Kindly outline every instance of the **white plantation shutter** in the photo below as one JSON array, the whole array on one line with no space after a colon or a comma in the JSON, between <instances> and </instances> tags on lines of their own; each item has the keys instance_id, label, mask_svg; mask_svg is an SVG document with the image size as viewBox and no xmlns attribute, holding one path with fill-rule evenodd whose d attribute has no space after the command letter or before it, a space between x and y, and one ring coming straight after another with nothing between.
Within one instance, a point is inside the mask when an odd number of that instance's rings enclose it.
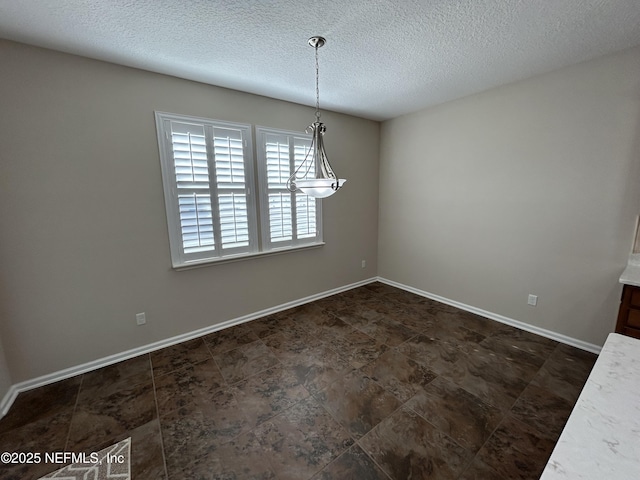
<instances>
[{"instance_id":1,"label":"white plantation shutter","mask_svg":"<svg viewBox=\"0 0 640 480\"><path fill-rule=\"evenodd\" d=\"M214 250L215 243L214 239L211 204L210 194L195 194L179 195L178 200L180 214L181 232L183 248L186 253L192 253L210 250Z\"/></svg>"},{"instance_id":2,"label":"white plantation shutter","mask_svg":"<svg viewBox=\"0 0 640 480\"><path fill-rule=\"evenodd\" d=\"M171 138L178 203L182 244L185 253L213 250L215 245L213 230L211 202L209 184L208 164L204 129L204 125L197 125L173 122L171 126Z\"/></svg>"},{"instance_id":3,"label":"white plantation shutter","mask_svg":"<svg viewBox=\"0 0 640 480\"><path fill-rule=\"evenodd\" d=\"M322 242L319 226L319 201L299 192L293 193L286 188L286 182L295 169L302 164L311 143L311 138L295 132L288 132L257 127L258 170L261 178L262 220L262 231L263 249L266 250ZM315 165L311 165L311 170L315 170Z\"/></svg>"},{"instance_id":4,"label":"white plantation shutter","mask_svg":"<svg viewBox=\"0 0 640 480\"><path fill-rule=\"evenodd\" d=\"M301 239L306 238L315 238L317 234L316 215L316 203L313 198L303 194L299 193L296 196L297 237Z\"/></svg>"},{"instance_id":5,"label":"white plantation shutter","mask_svg":"<svg viewBox=\"0 0 640 480\"><path fill-rule=\"evenodd\" d=\"M220 221L221 243L223 249L245 247L249 245L249 215L248 217L243 138L240 131L213 127L213 133L214 137L213 141L216 176L218 208Z\"/></svg>"},{"instance_id":6,"label":"white plantation shutter","mask_svg":"<svg viewBox=\"0 0 640 480\"><path fill-rule=\"evenodd\" d=\"M288 138L284 135L265 134L266 138L264 149L266 157L267 182L269 229L269 238L271 242L281 242L293 240L293 228L292 204L290 192L286 188L286 182L291 174L290 169L289 149Z\"/></svg>"},{"instance_id":7,"label":"white plantation shutter","mask_svg":"<svg viewBox=\"0 0 640 480\"><path fill-rule=\"evenodd\" d=\"M297 235L299 239L314 239L318 234L317 229L316 200L309 196L298 192L296 195L296 217ZM296 170L303 163L308 154L311 143L311 139L304 139L294 138L294 162ZM315 162L309 162L311 173L316 169Z\"/></svg>"},{"instance_id":8,"label":"white plantation shutter","mask_svg":"<svg viewBox=\"0 0 640 480\"><path fill-rule=\"evenodd\" d=\"M174 266L186 265L191 262L257 251L256 205L250 187L253 183L253 164L251 150L250 126L155 112L158 132L172 259Z\"/></svg>"}]
</instances>

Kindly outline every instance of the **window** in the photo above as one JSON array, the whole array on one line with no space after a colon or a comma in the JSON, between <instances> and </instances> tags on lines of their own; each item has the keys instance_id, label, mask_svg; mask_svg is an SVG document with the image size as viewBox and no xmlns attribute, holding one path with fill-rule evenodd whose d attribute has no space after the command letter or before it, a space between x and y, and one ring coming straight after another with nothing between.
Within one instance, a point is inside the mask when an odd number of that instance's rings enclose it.
<instances>
[{"instance_id":1,"label":"window","mask_svg":"<svg viewBox=\"0 0 640 480\"><path fill-rule=\"evenodd\" d=\"M156 119L172 261L174 268L318 244L322 243L319 201L302 194L289 192L286 188L286 181L296 167L300 165L311 142L310 137L303 134L258 128L257 158L253 155L251 125L241 124L156 112Z\"/></svg>"},{"instance_id":2,"label":"window","mask_svg":"<svg viewBox=\"0 0 640 480\"><path fill-rule=\"evenodd\" d=\"M286 187L287 181L293 172L302 164L311 145L310 136L292 132L256 127L258 142L258 170L260 174L262 217L268 219L268 229L264 229L262 241L266 249L272 249L306 244L320 241L319 204L315 199L299 192L290 192ZM315 165L310 166L315 170Z\"/></svg>"}]
</instances>

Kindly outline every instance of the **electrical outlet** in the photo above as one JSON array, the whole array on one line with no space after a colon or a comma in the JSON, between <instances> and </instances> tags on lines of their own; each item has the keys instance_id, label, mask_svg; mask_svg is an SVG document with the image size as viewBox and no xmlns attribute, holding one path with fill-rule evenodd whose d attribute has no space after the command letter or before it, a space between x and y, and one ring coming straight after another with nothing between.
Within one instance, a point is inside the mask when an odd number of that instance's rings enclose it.
<instances>
[{"instance_id":1,"label":"electrical outlet","mask_svg":"<svg viewBox=\"0 0 640 480\"><path fill-rule=\"evenodd\" d=\"M536 306L537 304L538 297L535 295L529 294L528 297L528 302L527 300L528 305L532 306Z\"/></svg>"},{"instance_id":2,"label":"electrical outlet","mask_svg":"<svg viewBox=\"0 0 640 480\"><path fill-rule=\"evenodd\" d=\"M140 312L142 313L137 313L135 317L136 317L136 321L137 325L144 325L146 322L146 316L144 312Z\"/></svg>"},{"instance_id":3,"label":"electrical outlet","mask_svg":"<svg viewBox=\"0 0 640 480\"><path fill-rule=\"evenodd\" d=\"M364 268L362 269L366 268L366 260L362 260L361 263L361 268Z\"/></svg>"}]
</instances>

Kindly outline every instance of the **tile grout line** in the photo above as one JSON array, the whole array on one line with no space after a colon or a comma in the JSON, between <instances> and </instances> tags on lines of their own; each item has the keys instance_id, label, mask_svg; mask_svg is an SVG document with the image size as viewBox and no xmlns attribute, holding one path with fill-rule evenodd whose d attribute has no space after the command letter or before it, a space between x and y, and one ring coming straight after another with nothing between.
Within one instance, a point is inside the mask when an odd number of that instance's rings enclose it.
<instances>
[{"instance_id":1,"label":"tile grout line","mask_svg":"<svg viewBox=\"0 0 640 480\"><path fill-rule=\"evenodd\" d=\"M78 386L78 390L76 394L76 398L74 404L71 417L69 421L69 426L66 437L64 447L63 447L65 452L68 451L69 444L71 432L71 430L79 401L80 394L83 384L84 384L85 374L82 374L82 377L80 381L80 385Z\"/></svg>"},{"instance_id":2,"label":"tile grout line","mask_svg":"<svg viewBox=\"0 0 640 480\"><path fill-rule=\"evenodd\" d=\"M411 396L411 398L404 402L378 382L361 370L377 360L373 360L359 368L352 370L359 372L377 385L400 401L400 406L384 418L358 439L354 439L356 443L367 456L388 478L392 478L382 466L378 464L365 448L361 445L360 441L370 434L379 427L380 424L394 415L405 407L413 412L421 418L424 418L412 410L411 408L406 406L409 400L415 396L415 394ZM395 321L399 324L411 331L414 335L394 347L387 345L391 351L392 350L399 354L411 359L411 358L401 353L397 349L398 347L421 335L425 334L399 321ZM367 335L375 341L378 342L375 338L354 326L349 322L343 319L343 321L362 333ZM400 303L392 299L386 298L399 305ZM439 375L433 372L436 376L431 381L435 380ZM429 368L423 364L417 361L426 368ZM379 343L386 345L383 341ZM379 355L376 359L380 357Z\"/></svg>"},{"instance_id":3,"label":"tile grout line","mask_svg":"<svg viewBox=\"0 0 640 480\"><path fill-rule=\"evenodd\" d=\"M222 373L219 363L216 360L215 356L211 350L211 349L208 343L204 338L204 336L203 336L199 338L201 338L209 354L214 365L217 369L221 376L222 380L225 384L225 386L219 388L228 388L231 386ZM203 363L209 360L206 360L198 363ZM229 350L230 351L234 349ZM227 352L222 352L225 353Z\"/></svg>"},{"instance_id":4,"label":"tile grout line","mask_svg":"<svg viewBox=\"0 0 640 480\"><path fill-rule=\"evenodd\" d=\"M342 457L348 453L356 445L365 455L383 474L389 480L394 480L366 451L359 443L359 440L354 440L354 444L349 447L343 452L334 459L328 464L320 470L313 475L316 476L321 473L335 463Z\"/></svg>"},{"instance_id":5,"label":"tile grout line","mask_svg":"<svg viewBox=\"0 0 640 480\"><path fill-rule=\"evenodd\" d=\"M223 384L214 389L212 393L216 393L222 391L228 391L234 399L234 401L238 404L236 396L232 390L233 386L247 379L246 378L233 383L229 383L222 373L219 365L215 358L208 343L204 338L206 336L202 336L197 338L201 340L211 358L194 363L188 363L175 370L164 374L163 376L173 374L187 368L202 364L207 362L212 361L217 370L220 374ZM253 432L254 427L245 432L240 433L226 443L230 443L245 433ZM249 426L248 418L244 410L240 409L239 410ZM156 403L158 411L158 418L160 424L160 417L159 408L157 404L157 395L156 398ZM180 408L171 408L170 414L179 409ZM166 466L166 458L165 460L165 469L168 477L168 469ZM222 353L226 353L236 349L234 348ZM155 393L155 376L154 378L154 395ZM164 451L164 443L163 446L163 458L165 458ZM236 347L237 349L247 344Z\"/></svg>"},{"instance_id":6,"label":"tile grout line","mask_svg":"<svg viewBox=\"0 0 640 480\"><path fill-rule=\"evenodd\" d=\"M379 468L382 473L390 479L393 480L389 473L380 465L375 460L359 442L374 430L383 422L404 408L408 400L404 402L378 382L362 371L362 369L374 362L381 356L379 354L375 359L368 362L364 365L356 369L353 364L349 363L353 369L341 376L343 376L356 371L365 377L398 400L400 404L396 409L384 418L382 419L368 431L366 432L358 438L354 437L349 431L345 429L349 435L354 441L354 445L357 445L374 465ZM395 347L389 346L384 342L380 342L370 334L356 327L350 322L341 318L335 313L334 317L342 321L356 331L361 333L367 336L373 340L378 344L387 346L390 350L389 351L393 350L400 354L400 352L397 352L397 347L420 335L423 335L423 332L418 331L398 321L395 322L403 326L415 334L403 342ZM343 428L345 428L321 402L316 399L314 394L311 394L318 403L335 422ZM331 462L317 473L321 472L343 455L347 453L352 447L349 447ZM339 355L341 353L334 349L330 343L327 343L327 347ZM326 389L338 380L338 378L324 387L322 390ZM436 375L433 380L438 377L437 373ZM407 408L413 412L413 410L408 407ZM451 439L456 444L455 440ZM344 336L341 332L340 335ZM415 412L421 418L423 418Z\"/></svg>"},{"instance_id":7,"label":"tile grout line","mask_svg":"<svg viewBox=\"0 0 640 480\"><path fill-rule=\"evenodd\" d=\"M369 362L360 368L356 368L351 362L345 360L351 368L344 372L339 374L336 379L326 385L321 389L314 393L307 390L311 399L339 426L347 433L354 443L345 449L330 462L322 468L314 473L310 478L313 478L326 469L349 451L356 444L372 462L388 479L392 480L385 470L380 467L362 447L359 443L359 439L357 438L337 420L333 414L317 397L319 393L328 388L341 378L353 372L359 372L364 375L360 369L372 362ZM370 335L358 329L332 312L328 312L328 315L341 321L355 330L367 336L378 343L378 341ZM342 358L342 354L332 347L331 343L324 340L320 340L326 348ZM380 422L372 428L359 438L362 438L379 425ZM367 376L370 380L378 385L375 381ZM339 335L343 336L345 335L339 332ZM402 403L398 408L402 408ZM301 384L305 389L305 386Z\"/></svg>"},{"instance_id":8,"label":"tile grout line","mask_svg":"<svg viewBox=\"0 0 640 480\"><path fill-rule=\"evenodd\" d=\"M313 400L338 426L346 432L349 437L353 440L353 444L346 448L330 462L324 467L313 474L311 478L316 475L322 471L348 451L353 445L357 444L358 440L353 434L336 419L332 412L328 410L322 402L315 397L315 395L311 394ZM366 453L363 448L364 453Z\"/></svg>"},{"instance_id":9,"label":"tile grout line","mask_svg":"<svg viewBox=\"0 0 640 480\"><path fill-rule=\"evenodd\" d=\"M256 430L265 424L280 416L300 403L312 397L311 393L306 388L302 383L298 384L305 390L307 396L288 405L279 412L254 426L250 426L248 431L240 433L226 444L231 443L243 435L251 435L255 438L263 452L267 452L265 448L262 444ZM229 383L222 374L220 367L213 354L208 343L204 341L207 348L212 357L214 364L220 373L223 380L227 385L219 389L225 388L229 390L234 399L238 405L238 409L240 410L248 425L252 425L244 409L240 407L235 393L232 389L234 386L249 379L257 377L263 373L276 366L275 365L262 370L233 383ZM279 366L288 368L274 353L270 347L264 343L263 339L258 336L258 339L221 353L219 354L224 354L248 344L260 342L272 353L278 362ZM271 472L275 475L277 471L270 459L266 458ZM257 335L252 329L252 333Z\"/></svg>"},{"instance_id":10,"label":"tile grout line","mask_svg":"<svg viewBox=\"0 0 640 480\"><path fill-rule=\"evenodd\" d=\"M404 409L405 407L415 413L411 408L406 406L409 400L405 402L401 402L400 406L395 410L384 418L358 439L355 441L358 445L373 463L379 467L387 476L393 480L393 478L382 466L378 464L375 460L364 447L360 442L363 439L371 434L375 430L379 427L381 423L390 418L398 412ZM392 440L384 434L382 436L388 440ZM416 413L421 418L421 416Z\"/></svg>"},{"instance_id":11,"label":"tile grout line","mask_svg":"<svg viewBox=\"0 0 640 480\"><path fill-rule=\"evenodd\" d=\"M478 452L474 452L474 451L467 448L460 444L457 440L434 424L419 413L419 412L408 406L406 408L410 410L415 414L422 419L427 423L435 430L446 436L448 439L461 448L465 451L471 454L469 459L461 470L457 477L462 476L473 462L476 457ZM494 480L502 480L500 479L491 479ZM407 404L409 401L407 399Z\"/></svg>"},{"instance_id":12,"label":"tile grout line","mask_svg":"<svg viewBox=\"0 0 640 480\"><path fill-rule=\"evenodd\" d=\"M535 378L535 377L547 362L552 353L556 350L557 346L553 350L545 359L545 360L535 373L527 384L522 390L518 396L513 402L509 408L504 414L496 426L488 436L476 453L473 458L471 463L465 468L465 472L469 467L473 461L478 455L481 450L485 447L494 434L500 427L504 422L510 414L514 406L522 396L527 388L529 387ZM493 470L495 470L489 464L488 466Z\"/></svg>"},{"instance_id":13,"label":"tile grout line","mask_svg":"<svg viewBox=\"0 0 640 480\"><path fill-rule=\"evenodd\" d=\"M169 479L164 443L162 423L160 419L160 414L157 396L155 378L153 367L153 365L150 354L147 354L148 356L149 365L151 370L152 384L154 395L154 400L156 411L157 418L158 422L158 427L160 434L160 444L162 455L165 478Z\"/></svg>"}]
</instances>

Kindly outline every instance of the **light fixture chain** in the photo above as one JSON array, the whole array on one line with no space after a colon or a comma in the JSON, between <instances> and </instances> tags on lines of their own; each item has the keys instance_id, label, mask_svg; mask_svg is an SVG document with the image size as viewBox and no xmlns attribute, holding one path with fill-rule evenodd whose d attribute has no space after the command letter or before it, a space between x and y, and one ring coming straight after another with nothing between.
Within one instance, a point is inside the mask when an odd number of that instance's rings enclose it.
<instances>
[{"instance_id":1,"label":"light fixture chain","mask_svg":"<svg viewBox=\"0 0 640 480\"><path fill-rule=\"evenodd\" d=\"M316 111L315 115L318 122L319 122L320 118L319 95L319 72L318 49L318 44L316 44L315 47L315 56L316 78Z\"/></svg>"}]
</instances>

